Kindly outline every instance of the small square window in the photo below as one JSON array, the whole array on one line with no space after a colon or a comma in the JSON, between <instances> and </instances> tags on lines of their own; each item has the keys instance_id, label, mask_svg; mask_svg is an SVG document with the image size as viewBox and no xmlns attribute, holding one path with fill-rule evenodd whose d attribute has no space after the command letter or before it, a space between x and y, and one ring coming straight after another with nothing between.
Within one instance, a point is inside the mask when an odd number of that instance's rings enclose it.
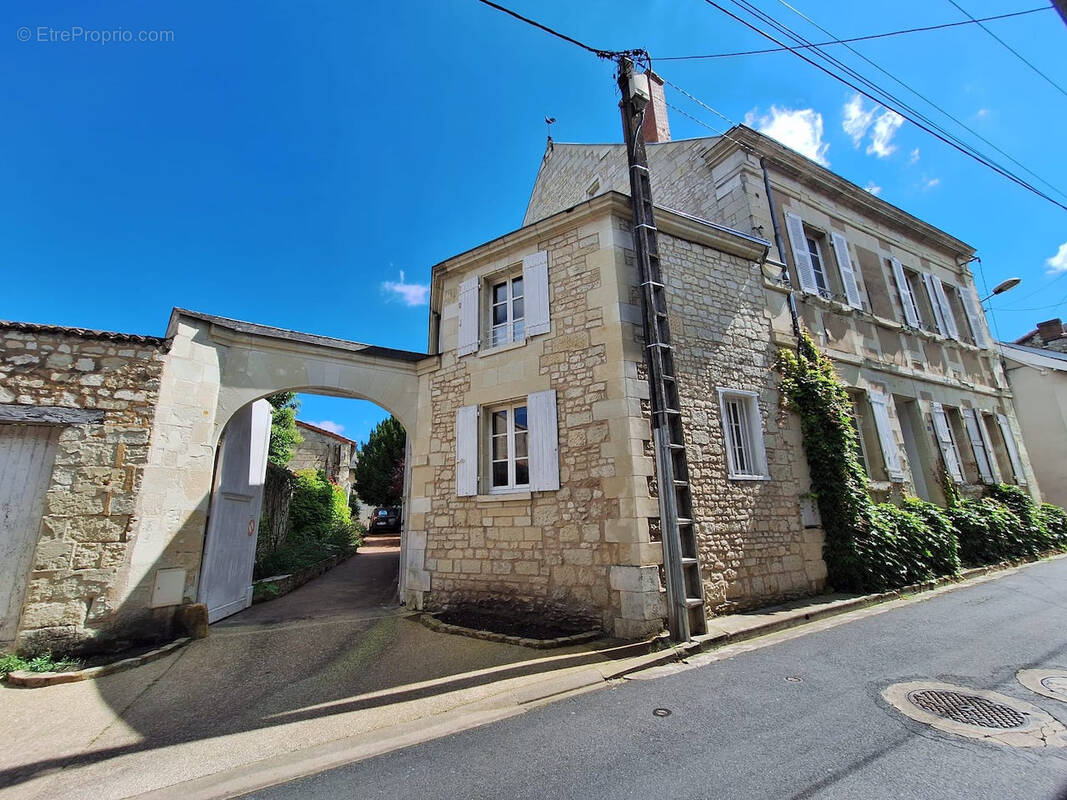
<instances>
[{"instance_id":1,"label":"small square window","mask_svg":"<svg viewBox=\"0 0 1067 800\"><path fill-rule=\"evenodd\" d=\"M529 458L527 410L526 404L494 409L489 412L488 448L490 472L490 492L502 492L528 488L530 482L529 475Z\"/></svg>"},{"instance_id":2,"label":"small square window","mask_svg":"<svg viewBox=\"0 0 1067 800\"><path fill-rule=\"evenodd\" d=\"M719 389L720 405L729 477L735 479L768 479L765 449L758 403L758 395L754 392L730 389Z\"/></svg>"}]
</instances>

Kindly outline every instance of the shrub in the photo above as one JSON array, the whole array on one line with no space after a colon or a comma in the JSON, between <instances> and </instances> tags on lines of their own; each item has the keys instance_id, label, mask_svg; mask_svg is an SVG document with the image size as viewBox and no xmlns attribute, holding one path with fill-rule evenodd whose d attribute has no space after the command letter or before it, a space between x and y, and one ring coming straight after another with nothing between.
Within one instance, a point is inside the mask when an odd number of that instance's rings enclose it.
<instances>
[{"instance_id":1,"label":"shrub","mask_svg":"<svg viewBox=\"0 0 1067 800\"><path fill-rule=\"evenodd\" d=\"M352 522L347 498L343 489L327 480L323 471L310 469L295 472L292 497L289 507L289 531L283 544L275 551L267 555L256 565L255 574L257 578L293 572L335 555L353 551L361 542L362 528Z\"/></svg>"},{"instance_id":2,"label":"shrub","mask_svg":"<svg viewBox=\"0 0 1067 800\"><path fill-rule=\"evenodd\" d=\"M1067 513L1062 508L1045 502L1039 508L1037 512L1040 525L1045 531L1050 547L1067 550Z\"/></svg>"},{"instance_id":3,"label":"shrub","mask_svg":"<svg viewBox=\"0 0 1067 800\"><path fill-rule=\"evenodd\" d=\"M946 512L958 535L961 560L971 565L983 565L1023 557L1027 554L1026 538L1020 532L1023 524L1008 507L991 498L974 499L968 498L960 501L957 505Z\"/></svg>"},{"instance_id":4,"label":"shrub","mask_svg":"<svg viewBox=\"0 0 1067 800\"><path fill-rule=\"evenodd\" d=\"M927 580L936 576L959 574L961 565L960 560L958 536L946 512L934 504L915 498L905 498L901 504L903 509L910 512L922 522L921 530L911 532L913 546L912 553L929 567L929 574L920 580Z\"/></svg>"}]
</instances>

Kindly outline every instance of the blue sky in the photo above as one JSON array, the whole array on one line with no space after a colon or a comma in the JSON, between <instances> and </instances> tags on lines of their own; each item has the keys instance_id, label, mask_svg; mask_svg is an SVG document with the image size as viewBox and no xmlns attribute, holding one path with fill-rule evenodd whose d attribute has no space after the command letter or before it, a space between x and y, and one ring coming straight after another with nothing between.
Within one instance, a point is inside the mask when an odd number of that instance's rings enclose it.
<instances>
[{"instance_id":1,"label":"blue sky","mask_svg":"<svg viewBox=\"0 0 1067 800\"><path fill-rule=\"evenodd\" d=\"M519 226L544 146L546 115L554 116L556 141L616 141L621 137L611 65L470 0L222 4L192 1L172 4L142 2L6 4L0 14L0 103L5 110L0 145L0 318L160 335L173 306L406 349L425 349L425 287L432 264ZM726 59L658 63L660 73L730 118L764 128L858 184L977 247L979 288L1017 274L1024 284L992 302L1001 337L1017 338L1043 319L1067 314L1067 213L1023 191L865 100L787 53ZM858 49L1052 183L1067 191L1067 162L1062 155L1067 99L974 25L857 44ZM602 48L644 47L657 57L761 48L768 43L699 0L587 0L579 2L508 0L513 8ZM798 7L840 37L960 20L962 15L946 1L883 4L806 0ZM990 25L1062 86L1067 28L1052 10ZM301 418L333 423L360 440L383 414L369 403L305 397ZM167 32L160 43L60 41L66 30ZM976 17L1036 7L1042 0L959 0ZM820 34L776 0L759 0L762 8L814 40ZM726 123L668 87L668 101L716 128ZM672 111L674 138L712 135L698 123ZM834 53L887 86L890 81L839 47Z\"/></svg>"}]
</instances>

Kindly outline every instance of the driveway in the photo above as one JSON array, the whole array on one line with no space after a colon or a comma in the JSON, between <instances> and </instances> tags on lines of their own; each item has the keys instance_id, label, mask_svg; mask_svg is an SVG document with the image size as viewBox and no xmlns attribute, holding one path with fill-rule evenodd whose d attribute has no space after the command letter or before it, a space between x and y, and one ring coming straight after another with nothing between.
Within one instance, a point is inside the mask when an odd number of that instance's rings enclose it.
<instances>
[{"instance_id":1,"label":"driveway","mask_svg":"<svg viewBox=\"0 0 1067 800\"><path fill-rule=\"evenodd\" d=\"M151 664L94 681L31 690L0 688L0 723L10 734L0 753L0 798L121 798L339 739L428 718L567 665L545 661L544 652L433 632L414 620L395 602L398 537L369 537L356 556L288 595L253 607L211 627L211 635Z\"/></svg>"}]
</instances>

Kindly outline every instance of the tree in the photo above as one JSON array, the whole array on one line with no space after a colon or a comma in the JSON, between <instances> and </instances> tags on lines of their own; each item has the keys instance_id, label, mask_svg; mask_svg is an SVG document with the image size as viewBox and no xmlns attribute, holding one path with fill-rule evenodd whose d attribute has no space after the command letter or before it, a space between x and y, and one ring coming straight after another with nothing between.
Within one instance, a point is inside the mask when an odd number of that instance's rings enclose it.
<instances>
[{"instance_id":1,"label":"tree","mask_svg":"<svg viewBox=\"0 0 1067 800\"><path fill-rule=\"evenodd\" d=\"M371 432L367 442L361 447L354 472L354 488L360 499L368 504L378 506L397 506L402 501L404 459L406 436L405 430L394 416L384 420Z\"/></svg>"},{"instance_id":2,"label":"tree","mask_svg":"<svg viewBox=\"0 0 1067 800\"><path fill-rule=\"evenodd\" d=\"M296 448L303 440L296 425L296 415L299 405L295 392L283 392L266 397L272 408L272 420L268 456L268 462L284 469L294 454Z\"/></svg>"}]
</instances>

